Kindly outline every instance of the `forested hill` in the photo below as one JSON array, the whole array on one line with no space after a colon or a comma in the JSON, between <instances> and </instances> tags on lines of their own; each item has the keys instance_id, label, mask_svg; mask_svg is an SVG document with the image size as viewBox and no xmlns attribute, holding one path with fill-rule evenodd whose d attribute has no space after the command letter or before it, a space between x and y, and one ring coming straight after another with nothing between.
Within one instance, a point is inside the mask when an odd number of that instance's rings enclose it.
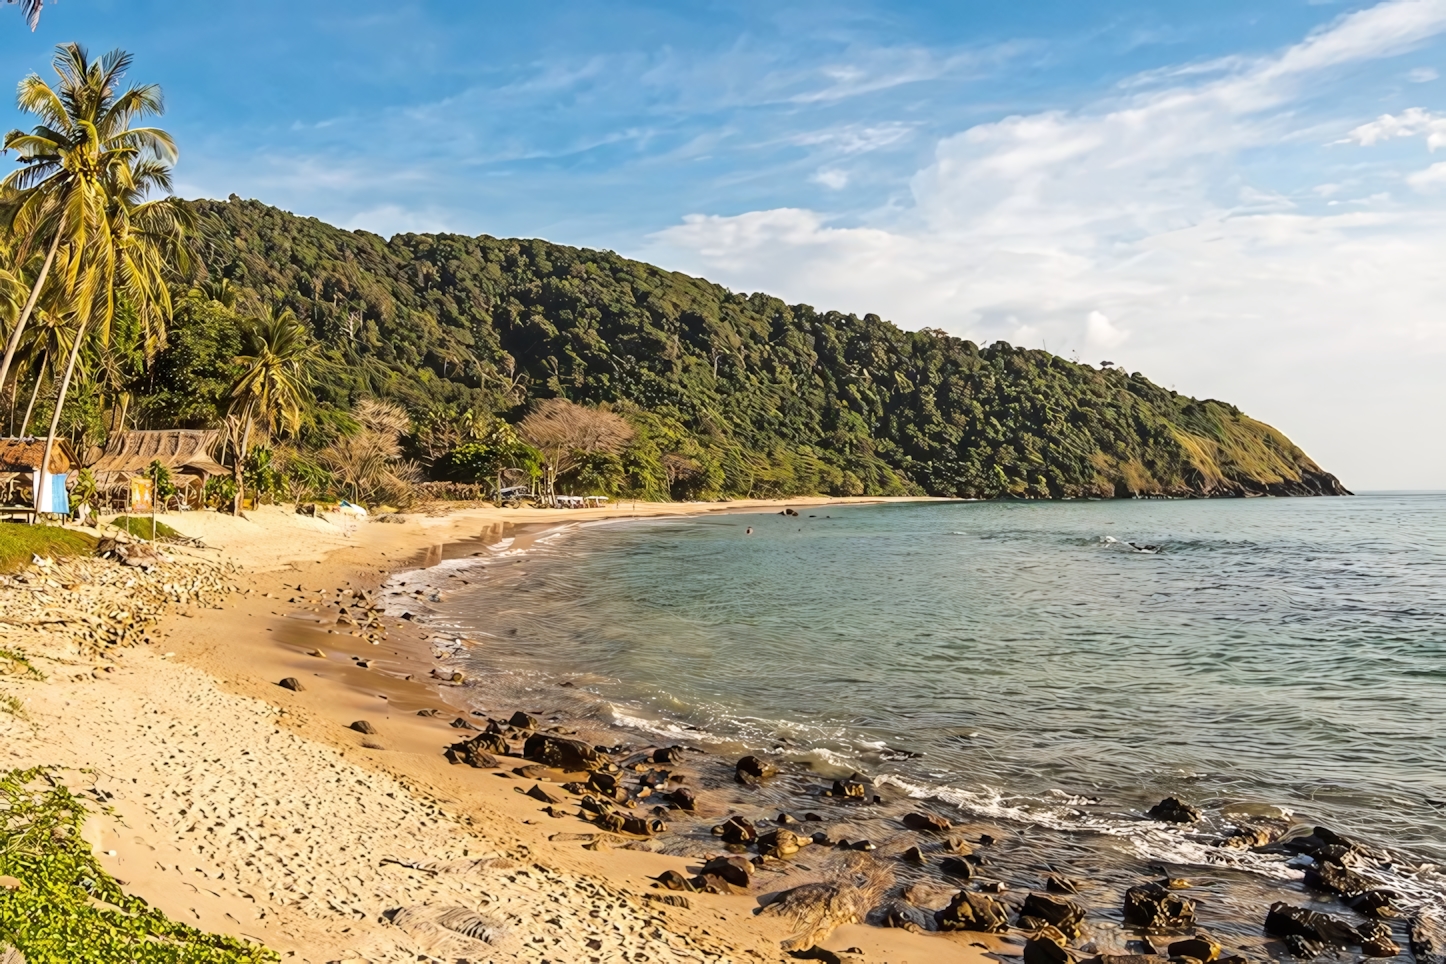
<instances>
[{"instance_id":1,"label":"forested hill","mask_svg":"<svg viewBox=\"0 0 1446 964\"><path fill-rule=\"evenodd\" d=\"M208 279L199 290L220 295L183 302L157 370L165 390L152 407L198 421L209 417L207 393L220 387L228 345L224 313L243 311L246 302L287 305L311 325L330 362L317 367L315 393L324 413L308 431L325 432L326 415L370 394L403 403L419 426L492 411L514 421L536 399L558 396L611 407L634 423L639 433L609 475L613 489L657 497L692 498L810 493L1044 497L1343 493L1344 489L1280 432L1220 401L1186 398L1122 370L1096 368L1000 342L983 348L937 331L905 331L877 317L825 312L761 294L748 295L612 254L531 240L418 234L382 237L343 230L234 196L228 202L196 201Z\"/></svg>"}]
</instances>

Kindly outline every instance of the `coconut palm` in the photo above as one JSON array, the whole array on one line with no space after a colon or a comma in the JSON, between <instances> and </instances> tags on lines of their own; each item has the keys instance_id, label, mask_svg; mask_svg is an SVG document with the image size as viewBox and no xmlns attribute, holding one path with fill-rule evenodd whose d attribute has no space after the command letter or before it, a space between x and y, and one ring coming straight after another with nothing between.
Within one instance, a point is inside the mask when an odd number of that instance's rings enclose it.
<instances>
[{"instance_id":1,"label":"coconut palm","mask_svg":"<svg viewBox=\"0 0 1446 964\"><path fill-rule=\"evenodd\" d=\"M19 5L27 23L32 31L36 29L45 0L4 0L9 5Z\"/></svg>"},{"instance_id":2,"label":"coconut palm","mask_svg":"<svg viewBox=\"0 0 1446 964\"><path fill-rule=\"evenodd\" d=\"M299 426L307 395L308 374L305 363L312 357L315 348L305 328L290 309L271 308L265 315L250 318L243 336L244 353L235 359L243 370L230 389L230 416L239 430L233 473L237 488L232 512L239 514L243 490L242 472L253 428L258 422L270 436L283 430L295 432Z\"/></svg>"},{"instance_id":3,"label":"coconut palm","mask_svg":"<svg viewBox=\"0 0 1446 964\"><path fill-rule=\"evenodd\" d=\"M116 256L111 230L126 231L131 218L116 216L116 195L125 195L132 204L152 191L170 189L169 170L178 153L169 134L157 128L131 126L137 119L164 111L160 87L151 84L119 91L119 83L131 63L131 55L117 49L92 62L84 48L74 43L59 46L52 64L60 80L54 88L35 73L21 81L17 98L20 109L41 119L29 134L15 129L4 138L4 149L17 151L20 167L1 182L3 221L17 241L16 263L29 264L42 249L46 252L34 275L28 297L11 331L0 367L0 389L4 386L23 331L58 259L66 265L62 288L89 316L98 287L117 277L115 270L88 270L83 252L95 235L101 235L102 266ZM115 289L111 286L102 297L113 313Z\"/></svg>"}]
</instances>

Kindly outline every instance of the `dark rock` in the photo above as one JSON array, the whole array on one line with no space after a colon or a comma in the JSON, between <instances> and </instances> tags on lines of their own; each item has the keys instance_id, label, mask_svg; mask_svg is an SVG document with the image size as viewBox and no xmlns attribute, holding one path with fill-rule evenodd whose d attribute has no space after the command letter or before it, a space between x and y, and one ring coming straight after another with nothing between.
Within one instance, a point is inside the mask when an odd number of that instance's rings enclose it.
<instances>
[{"instance_id":1,"label":"dark rock","mask_svg":"<svg viewBox=\"0 0 1446 964\"><path fill-rule=\"evenodd\" d=\"M607 762L593 747L581 741L548 734L535 734L526 740L523 755L528 759L568 771L597 770Z\"/></svg>"},{"instance_id":2,"label":"dark rock","mask_svg":"<svg viewBox=\"0 0 1446 964\"><path fill-rule=\"evenodd\" d=\"M726 843L735 844L748 844L758 840L758 834L756 828L752 822L740 816L732 816L723 824L713 828L713 834L721 837Z\"/></svg>"},{"instance_id":3,"label":"dark rock","mask_svg":"<svg viewBox=\"0 0 1446 964\"><path fill-rule=\"evenodd\" d=\"M1247 849L1269 845L1275 838L1277 834L1268 828L1243 824L1236 827L1227 834L1221 842L1221 846L1237 849Z\"/></svg>"},{"instance_id":4,"label":"dark rock","mask_svg":"<svg viewBox=\"0 0 1446 964\"><path fill-rule=\"evenodd\" d=\"M877 849L876 845L867 839L863 839L852 843L850 849L857 851L871 852Z\"/></svg>"},{"instance_id":5,"label":"dark rock","mask_svg":"<svg viewBox=\"0 0 1446 964\"><path fill-rule=\"evenodd\" d=\"M973 863L961 857L947 856L940 862L940 869L945 874L967 880L975 876L976 871Z\"/></svg>"},{"instance_id":6,"label":"dark rock","mask_svg":"<svg viewBox=\"0 0 1446 964\"><path fill-rule=\"evenodd\" d=\"M757 842L759 853L765 856L780 858L792 856L811 841L787 829L780 828L765 833L759 837Z\"/></svg>"},{"instance_id":7,"label":"dark rock","mask_svg":"<svg viewBox=\"0 0 1446 964\"><path fill-rule=\"evenodd\" d=\"M903 900L891 900L886 903L879 921L880 926L904 930L914 933L923 933L929 930L932 917L925 911Z\"/></svg>"},{"instance_id":8,"label":"dark rock","mask_svg":"<svg viewBox=\"0 0 1446 964\"><path fill-rule=\"evenodd\" d=\"M852 799L866 799L866 788L863 783L852 780L834 782L830 795L837 798Z\"/></svg>"},{"instance_id":9,"label":"dark rock","mask_svg":"<svg viewBox=\"0 0 1446 964\"><path fill-rule=\"evenodd\" d=\"M464 764L478 768L494 769L500 766L499 761L489 751L494 742L500 738L482 734L470 740L455 744L447 748L444 755L452 764Z\"/></svg>"},{"instance_id":10,"label":"dark rock","mask_svg":"<svg viewBox=\"0 0 1446 964\"><path fill-rule=\"evenodd\" d=\"M1409 946L1418 964L1446 964L1446 928L1439 919L1427 916L1418 916L1411 919L1408 923Z\"/></svg>"},{"instance_id":11,"label":"dark rock","mask_svg":"<svg viewBox=\"0 0 1446 964\"><path fill-rule=\"evenodd\" d=\"M449 724L452 728L463 729L476 729L476 727L469 721L462 717L458 717Z\"/></svg>"},{"instance_id":12,"label":"dark rock","mask_svg":"<svg viewBox=\"0 0 1446 964\"><path fill-rule=\"evenodd\" d=\"M1130 888L1125 895L1123 910L1125 923L1148 930L1164 931L1185 929L1194 926L1196 902L1171 892L1160 884L1151 882Z\"/></svg>"},{"instance_id":13,"label":"dark rock","mask_svg":"<svg viewBox=\"0 0 1446 964\"><path fill-rule=\"evenodd\" d=\"M301 682L295 678L291 677L287 677L279 681L278 685L294 692L301 692L305 689Z\"/></svg>"},{"instance_id":14,"label":"dark rock","mask_svg":"<svg viewBox=\"0 0 1446 964\"><path fill-rule=\"evenodd\" d=\"M654 751L653 756L653 762L661 764L669 764L679 762L681 758L683 748L675 746L671 747L660 748Z\"/></svg>"},{"instance_id":15,"label":"dark rock","mask_svg":"<svg viewBox=\"0 0 1446 964\"><path fill-rule=\"evenodd\" d=\"M825 831L817 831L810 836L814 844L822 846L832 846L834 842Z\"/></svg>"},{"instance_id":16,"label":"dark rock","mask_svg":"<svg viewBox=\"0 0 1446 964\"><path fill-rule=\"evenodd\" d=\"M1201 818L1201 812L1196 808L1174 797L1168 797L1157 804L1147 812L1147 817L1158 821L1185 824L1198 822Z\"/></svg>"},{"instance_id":17,"label":"dark rock","mask_svg":"<svg viewBox=\"0 0 1446 964\"><path fill-rule=\"evenodd\" d=\"M921 865L926 864L926 859L921 849L917 846L912 846L902 854L902 859L914 864Z\"/></svg>"},{"instance_id":18,"label":"dark rock","mask_svg":"<svg viewBox=\"0 0 1446 964\"><path fill-rule=\"evenodd\" d=\"M1363 916L1375 919L1390 919L1400 916L1393 902L1400 897L1396 892L1383 889L1375 889L1349 897L1345 902L1351 909ZM1445 960L1440 964L1446 964Z\"/></svg>"},{"instance_id":19,"label":"dark rock","mask_svg":"<svg viewBox=\"0 0 1446 964\"><path fill-rule=\"evenodd\" d=\"M618 788L618 778L613 774L595 771L590 773L587 782L588 787L598 792L611 796Z\"/></svg>"},{"instance_id":20,"label":"dark rock","mask_svg":"<svg viewBox=\"0 0 1446 964\"><path fill-rule=\"evenodd\" d=\"M1362 939L1360 945L1365 956L1382 958L1398 956L1402 950L1393 940L1390 928L1381 921L1366 921L1356 928Z\"/></svg>"},{"instance_id":21,"label":"dark rock","mask_svg":"<svg viewBox=\"0 0 1446 964\"><path fill-rule=\"evenodd\" d=\"M774 776L778 773L777 767L750 754L738 760L735 766L735 776L740 783L750 784Z\"/></svg>"},{"instance_id":22,"label":"dark rock","mask_svg":"<svg viewBox=\"0 0 1446 964\"><path fill-rule=\"evenodd\" d=\"M937 928L944 931L971 931L987 933L1005 933L1008 929L1006 906L988 895L961 890L951 900L948 906L934 915Z\"/></svg>"},{"instance_id":23,"label":"dark rock","mask_svg":"<svg viewBox=\"0 0 1446 964\"><path fill-rule=\"evenodd\" d=\"M419 710L416 715L422 717L435 717L439 715L439 711L433 708L424 708L426 709Z\"/></svg>"},{"instance_id":24,"label":"dark rock","mask_svg":"<svg viewBox=\"0 0 1446 964\"><path fill-rule=\"evenodd\" d=\"M1053 940L1032 937L1027 939L1023 949L1023 958L1024 964L1071 964L1072 957L1065 947Z\"/></svg>"},{"instance_id":25,"label":"dark rock","mask_svg":"<svg viewBox=\"0 0 1446 964\"><path fill-rule=\"evenodd\" d=\"M681 788L672 791L669 795L669 799L671 804L679 809L690 812L696 811L696 797L692 790L685 788Z\"/></svg>"},{"instance_id":26,"label":"dark rock","mask_svg":"<svg viewBox=\"0 0 1446 964\"><path fill-rule=\"evenodd\" d=\"M815 813L809 812L804 815L803 820L806 822L823 822L824 818L820 815Z\"/></svg>"},{"instance_id":27,"label":"dark rock","mask_svg":"<svg viewBox=\"0 0 1446 964\"><path fill-rule=\"evenodd\" d=\"M1047 892L1065 894L1077 894L1079 890L1079 884L1067 876L1055 874L1047 874L1045 880L1045 888Z\"/></svg>"},{"instance_id":28,"label":"dark rock","mask_svg":"<svg viewBox=\"0 0 1446 964\"><path fill-rule=\"evenodd\" d=\"M794 826L801 822L786 812L780 813L775 822L783 826Z\"/></svg>"},{"instance_id":29,"label":"dark rock","mask_svg":"<svg viewBox=\"0 0 1446 964\"><path fill-rule=\"evenodd\" d=\"M1168 945L1168 953L1172 958L1181 957L1187 957L1209 964L1217 959L1221 951L1221 946L1207 935L1198 933L1195 937L1173 942Z\"/></svg>"},{"instance_id":30,"label":"dark rock","mask_svg":"<svg viewBox=\"0 0 1446 964\"><path fill-rule=\"evenodd\" d=\"M653 789L659 788L664 786L669 782L670 776L669 771L652 769L643 774L639 778L639 782L640 786Z\"/></svg>"},{"instance_id":31,"label":"dark rock","mask_svg":"<svg viewBox=\"0 0 1446 964\"><path fill-rule=\"evenodd\" d=\"M374 726L369 722L364 720L358 720L349 725L349 728L360 733L370 735L374 735L378 732Z\"/></svg>"},{"instance_id":32,"label":"dark rock","mask_svg":"<svg viewBox=\"0 0 1446 964\"><path fill-rule=\"evenodd\" d=\"M702 868L701 874L720 877L732 885L746 889L750 884L753 867L752 863L741 855L717 856L709 861Z\"/></svg>"},{"instance_id":33,"label":"dark rock","mask_svg":"<svg viewBox=\"0 0 1446 964\"><path fill-rule=\"evenodd\" d=\"M669 869L654 879L663 887L669 890L690 892L695 889L692 880L676 870Z\"/></svg>"},{"instance_id":34,"label":"dark rock","mask_svg":"<svg viewBox=\"0 0 1446 964\"><path fill-rule=\"evenodd\" d=\"M1275 902L1269 909L1264 926L1267 933L1284 938L1295 936L1309 941L1338 946L1353 946L1362 944L1362 935L1344 919L1279 902Z\"/></svg>"},{"instance_id":35,"label":"dark rock","mask_svg":"<svg viewBox=\"0 0 1446 964\"><path fill-rule=\"evenodd\" d=\"M545 803L556 805L564 803L564 798L554 792L547 789L538 784L534 784L532 788L526 791L527 796Z\"/></svg>"},{"instance_id":36,"label":"dark rock","mask_svg":"<svg viewBox=\"0 0 1446 964\"><path fill-rule=\"evenodd\" d=\"M1069 900L1038 893L1029 893L1020 909L1020 920L1033 919L1052 926L1071 940L1078 939L1081 933L1085 912L1083 907Z\"/></svg>"},{"instance_id":37,"label":"dark rock","mask_svg":"<svg viewBox=\"0 0 1446 964\"><path fill-rule=\"evenodd\" d=\"M1370 848L1342 836L1326 827L1316 826L1309 835L1284 839L1270 849L1288 853L1305 854L1320 862L1332 862L1347 868L1365 858L1376 856Z\"/></svg>"},{"instance_id":38,"label":"dark rock","mask_svg":"<svg viewBox=\"0 0 1446 964\"><path fill-rule=\"evenodd\" d=\"M996 843L995 838L991 835L986 833L979 836L978 843L982 846L988 846Z\"/></svg>"},{"instance_id":39,"label":"dark rock","mask_svg":"<svg viewBox=\"0 0 1446 964\"><path fill-rule=\"evenodd\" d=\"M976 885L981 892L988 893L1002 893L1008 890L1007 885L1001 881L989 881L979 880Z\"/></svg>"},{"instance_id":40,"label":"dark rock","mask_svg":"<svg viewBox=\"0 0 1446 964\"><path fill-rule=\"evenodd\" d=\"M952 828L952 824L947 820L937 815L920 812L914 812L905 815L902 819L904 826L912 830L921 831L928 831L947 832Z\"/></svg>"},{"instance_id":41,"label":"dark rock","mask_svg":"<svg viewBox=\"0 0 1446 964\"><path fill-rule=\"evenodd\" d=\"M1304 875L1304 882L1307 887L1348 897L1357 896L1373 889L1375 884L1366 878L1336 863L1318 861L1313 865L1307 868Z\"/></svg>"},{"instance_id":42,"label":"dark rock","mask_svg":"<svg viewBox=\"0 0 1446 964\"><path fill-rule=\"evenodd\" d=\"M537 719L523 711L517 710L508 721L508 725L523 730L536 730L540 724Z\"/></svg>"}]
</instances>

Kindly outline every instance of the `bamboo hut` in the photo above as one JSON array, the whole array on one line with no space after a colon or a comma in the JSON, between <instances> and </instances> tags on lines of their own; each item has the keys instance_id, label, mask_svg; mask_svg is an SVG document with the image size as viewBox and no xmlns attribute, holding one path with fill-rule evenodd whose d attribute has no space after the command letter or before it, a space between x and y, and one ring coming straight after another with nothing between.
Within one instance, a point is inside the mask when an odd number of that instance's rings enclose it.
<instances>
[{"instance_id":1,"label":"bamboo hut","mask_svg":"<svg viewBox=\"0 0 1446 964\"><path fill-rule=\"evenodd\" d=\"M0 438L0 508L10 508L24 511L34 506L35 482L46 444L44 438ZM53 475L66 476L79 467L80 462L68 440L57 437L51 453L49 472Z\"/></svg>"},{"instance_id":2,"label":"bamboo hut","mask_svg":"<svg viewBox=\"0 0 1446 964\"><path fill-rule=\"evenodd\" d=\"M99 498L118 508L129 509L132 479L147 478L150 465L157 461L165 467L178 491L177 499L182 507L196 507L201 504L205 483L211 477L229 474L229 470L215 461L210 453L220 437L216 430L142 430L116 432L90 467L95 479Z\"/></svg>"}]
</instances>

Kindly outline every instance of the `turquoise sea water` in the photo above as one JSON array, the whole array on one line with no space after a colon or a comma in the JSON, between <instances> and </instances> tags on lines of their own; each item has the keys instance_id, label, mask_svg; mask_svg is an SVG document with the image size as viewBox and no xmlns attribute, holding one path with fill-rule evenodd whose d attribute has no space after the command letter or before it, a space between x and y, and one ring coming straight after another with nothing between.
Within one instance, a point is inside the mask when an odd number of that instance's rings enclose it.
<instances>
[{"instance_id":1,"label":"turquoise sea water","mask_svg":"<svg viewBox=\"0 0 1446 964\"><path fill-rule=\"evenodd\" d=\"M1284 812L1297 822L1320 822L1410 855L1394 885L1438 894L1433 872L1408 863L1446 857L1446 494L1379 494L1331 499L904 504L801 510L801 517L744 514L575 526L518 555L503 551L454 565L453 587L434 617L483 642L469 658L477 668L526 688L568 678L619 721L646 733L765 750L833 772L857 769L908 794L936 799L965 817L1010 820L1068 837L1127 838L1136 856L1186 863L1227 861L1208 839L1243 814ZM1142 810L1169 793L1205 808L1207 825L1184 834L1139 830ZM1279 862L1253 870L1289 877ZM1134 551L1131 542L1159 546L1158 554Z\"/></svg>"}]
</instances>

